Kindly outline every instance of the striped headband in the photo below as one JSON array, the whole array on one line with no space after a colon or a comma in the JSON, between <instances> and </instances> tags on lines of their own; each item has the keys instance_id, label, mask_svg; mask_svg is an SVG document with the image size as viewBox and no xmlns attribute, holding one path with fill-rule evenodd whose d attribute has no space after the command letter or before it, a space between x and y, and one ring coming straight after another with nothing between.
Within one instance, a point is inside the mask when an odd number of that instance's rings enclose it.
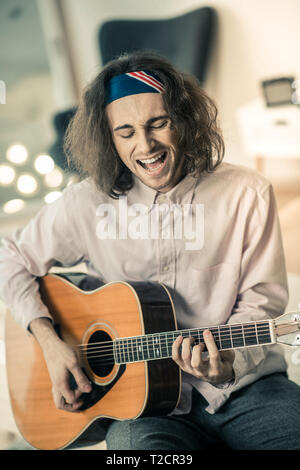
<instances>
[{"instance_id":1,"label":"striped headband","mask_svg":"<svg viewBox=\"0 0 300 470\"><path fill-rule=\"evenodd\" d=\"M116 100L126 96L131 95L143 93L162 93L164 89L163 85L157 75L152 72L144 70L145 71L138 71L130 72L120 75L113 77L109 82L107 88L106 101L106 105Z\"/></svg>"}]
</instances>

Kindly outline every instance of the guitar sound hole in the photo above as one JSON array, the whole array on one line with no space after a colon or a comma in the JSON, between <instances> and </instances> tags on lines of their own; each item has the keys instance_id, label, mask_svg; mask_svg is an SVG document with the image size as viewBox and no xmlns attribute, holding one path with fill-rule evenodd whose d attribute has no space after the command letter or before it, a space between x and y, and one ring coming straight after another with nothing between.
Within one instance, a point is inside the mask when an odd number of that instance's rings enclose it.
<instances>
[{"instance_id":1,"label":"guitar sound hole","mask_svg":"<svg viewBox=\"0 0 300 470\"><path fill-rule=\"evenodd\" d=\"M104 377L108 375L112 370L114 366L113 345L111 337L104 331L98 330L91 335L88 342L87 356L86 357L91 370L96 375L100 377Z\"/></svg>"}]
</instances>

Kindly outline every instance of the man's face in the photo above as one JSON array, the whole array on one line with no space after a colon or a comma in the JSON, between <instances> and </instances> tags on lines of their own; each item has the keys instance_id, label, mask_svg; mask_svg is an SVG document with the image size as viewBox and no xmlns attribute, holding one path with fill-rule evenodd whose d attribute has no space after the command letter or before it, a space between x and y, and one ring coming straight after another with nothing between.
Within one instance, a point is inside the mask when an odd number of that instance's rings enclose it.
<instances>
[{"instance_id":1,"label":"man's face","mask_svg":"<svg viewBox=\"0 0 300 470\"><path fill-rule=\"evenodd\" d=\"M176 185L182 176L183 156L178 153L176 133L172 127L170 119L166 112L161 95L156 93L145 93L134 95L130 95L114 101L107 106L107 114L116 150L124 164L146 185L160 192L166 192Z\"/></svg>"}]
</instances>

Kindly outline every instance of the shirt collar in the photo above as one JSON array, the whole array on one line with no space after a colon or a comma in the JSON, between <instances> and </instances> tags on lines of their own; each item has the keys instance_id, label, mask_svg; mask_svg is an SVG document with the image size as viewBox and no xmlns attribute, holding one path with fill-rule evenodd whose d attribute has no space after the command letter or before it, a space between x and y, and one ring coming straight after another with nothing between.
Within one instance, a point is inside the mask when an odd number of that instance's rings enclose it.
<instances>
[{"instance_id":1,"label":"shirt collar","mask_svg":"<svg viewBox=\"0 0 300 470\"><path fill-rule=\"evenodd\" d=\"M161 193L149 187L134 175L133 174L134 185L128 194L128 203L131 204L141 203L146 205L150 211L154 203L160 202L176 204L191 204L194 194L197 178L190 175L185 176L176 186L166 193Z\"/></svg>"}]
</instances>

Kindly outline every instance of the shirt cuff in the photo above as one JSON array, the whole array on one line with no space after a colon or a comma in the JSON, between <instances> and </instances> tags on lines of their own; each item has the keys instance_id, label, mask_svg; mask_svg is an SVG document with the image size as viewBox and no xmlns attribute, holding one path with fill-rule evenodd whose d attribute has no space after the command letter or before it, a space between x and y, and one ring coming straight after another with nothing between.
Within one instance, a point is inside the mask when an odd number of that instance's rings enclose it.
<instances>
[{"instance_id":1,"label":"shirt cuff","mask_svg":"<svg viewBox=\"0 0 300 470\"><path fill-rule=\"evenodd\" d=\"M235 350L235 357L233 365L234 377L235 375L234 386L245 376L256 369L260 363L264 360L265 356L264 347L253 348L247 348L239 350Z\"/></svg>"}]
</instances>

